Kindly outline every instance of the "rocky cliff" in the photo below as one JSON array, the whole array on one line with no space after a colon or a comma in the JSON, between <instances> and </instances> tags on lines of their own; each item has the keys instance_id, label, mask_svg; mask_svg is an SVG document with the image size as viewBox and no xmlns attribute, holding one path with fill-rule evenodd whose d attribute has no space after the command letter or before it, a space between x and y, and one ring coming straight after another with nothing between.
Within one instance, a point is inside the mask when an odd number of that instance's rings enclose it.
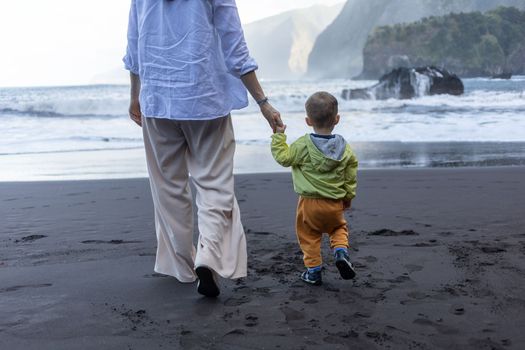
<instances>
[{"instance_id":1,"label":"rocky cliff","mask_svg":"<svg viewBox=\"0 0 525 350\"><path fill-rule=\"evenodd\" d=\"M244 29L247 43L251 54L256 60L260 67L258 75L267 79L293 79L303 77L307 70L308 58L317 37L336 17L341 11L343 4L333 6L326 6L318 5L307 8L289 11L278 15L245 25Z\"/></svg>"},{"instance_id":2,"label":"rocky cliff","mask_svg":"<svg viewBox=\"0 0 525 350\"><path fill-rule=\"evenodd\" d=\"M364 66L361 78L374 79L397 67L410 67L422 65L433 65L445 68L463 77L478 76L495 76L504 73L525 74L525 12L514 8L502 7L484 14L479 12L455 14L439 17L432 17L410 24L401 24L376 28L369 38L364 48Z\"/></svg>"},{"instance_id":3,"label":"rocky cliff","mask_svg":"<svg viewBox=\"0 0 525 350\"><path fill-rule=\"evenodd\" d=\"M308 76L316 78L348 78L358 75L363 69L363 50L369 35L375 27L416 21L428 16L440 16L452 13L480 11L484 12L502 6L513 6L525 10L525 0L419 0L415 1L401 0L348 0L340 14L318 37L310 55L308 65Z\"/></svg>"}]
</instances>

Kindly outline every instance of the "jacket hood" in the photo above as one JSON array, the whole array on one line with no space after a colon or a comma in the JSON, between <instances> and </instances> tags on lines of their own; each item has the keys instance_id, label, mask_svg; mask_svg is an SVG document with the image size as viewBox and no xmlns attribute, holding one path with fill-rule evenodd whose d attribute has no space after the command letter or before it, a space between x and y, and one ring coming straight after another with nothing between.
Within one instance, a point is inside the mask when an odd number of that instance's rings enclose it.
<instances>
[{"instance_id":1,"label":"jacket hood","mask_svg":"<svg viewBox=\"0 0 525 350\"><path fill-rule=\"evenodd\" d=\"M328 138L322 138L311 135L307 135L307 148L313 165L319 172L327 172L331 171L340 165L344 158L347 143L341 135L333 135L336 137Z\"/></svg>"}]
</instances>

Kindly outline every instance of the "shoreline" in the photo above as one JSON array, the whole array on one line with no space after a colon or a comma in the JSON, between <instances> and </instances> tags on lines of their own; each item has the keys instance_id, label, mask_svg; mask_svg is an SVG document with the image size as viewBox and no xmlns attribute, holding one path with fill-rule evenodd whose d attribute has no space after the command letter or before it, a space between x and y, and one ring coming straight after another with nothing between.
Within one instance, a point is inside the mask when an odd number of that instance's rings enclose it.
<instances>
[{"instance_id":1,"label":"shoreline","mask_svg":"<svg viewBox=\"0 0 525 350\"><path fill-rule=\"evenodd\" d=\"M30 89L43 89L41 90L50 89L77 88L116 87L127 88L131 85L126 80L126 83L89 83L73 85L69 84L59 85L41 85L25 86L21 85L11 86L0 86L0 90L15 89L19 89L23 90ZM261 79L262 82L267 83L278 83L303 82L316 83L326 81L331 81L335 80L340 81L366 81L377 82L378 79L370 79L338 78L337 79L331 78L323 78L319 79L313 78L305 78L303 79ZM496 80L490 76L458 76L462 79L469 79L473 80L477 79ZM517 74L513 74L512 79L516 79L525 80L525 75ZM509 80L507 79L495 79L498 80Z\"/></svg>"},{"instance_id":2,"label":"shoreline","mask_svg":"<svg viewBox=\"0 0 525 350\"><path fill-rule=\"evenodd\" d=\"M381 172L430 172L428 173L443 171L470 171L475 172L485 170L503 171L508 170L525 170L525 165L497 165L495 166L469 166L447 167L386 167L358 169L358 174ZM65 184L86 183L96 183L112 181L140 181L149 180L148 174L142 177L110 178L76 179L31 180L9 181L0 181L0 185L23 185L21 184L35 185L39 184L44 185L48 183L61 183ZM276 176L291 175L291 170L284 167L282 171L272 171L252 173L234 173L234 178L269 176L269 177Z\"/></svg>"},{"instance_id":3,"label":"shoreline","mask_svg":"<svg viewBox=\"0 0 525 350\"><path fill-rule=\"evenodd\" d=\"M355 142L351 144L359 159L361 169L424 169L447 168L487 168L503 166L525 166L525 142L396 142ZM42 153L0 156L0 182L13 181L50 181L137 178L147 178L147 172L143 147L133 149L54 153ZM269 145L249 144L238 142L234 162L234 174L278 173L289 171L277 164L272 157Z\"/></svg>"},{"instance_id":4,"label":"shoreline","mask_svg":"<svg viewBox=\"0 0 525 350\"><path fill-rule=\"evenodd\" d=\"M216 301L199 298L195 284L180 284L174 279L153 273L155 238L152 202L147 179L129 179L20 183L0 183L0 210L5 216L0 225L0 304L4 315L0 320L0 348L13 349L75 350L98 348L117 348L252 349L274 348L293 349L381 349L385 348L456 349L520 349L525 342L521 326L525 321L525 239L523 210L525 206L524 167L491 168L364 170L360 172L358 195L349 214L351 257L359 274L354 282L341 281L333 264L325 237L323 248L324 264L324 286L317 288L305 285L297 279L303 267L294 232L296 200L289 173L236 175L236 192L247 237L249 257L248 277L238 281L222 281L222 294Z\"/></svg>"}]
</instances>

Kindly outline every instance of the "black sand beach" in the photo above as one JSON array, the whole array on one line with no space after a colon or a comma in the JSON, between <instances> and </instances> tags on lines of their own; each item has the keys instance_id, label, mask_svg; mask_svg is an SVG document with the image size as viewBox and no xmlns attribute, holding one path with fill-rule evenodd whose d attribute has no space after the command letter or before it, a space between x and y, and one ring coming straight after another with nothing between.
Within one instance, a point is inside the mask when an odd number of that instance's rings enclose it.
<instances>
[{"instance_id":1,"label":"black sand beach","mask_svg":"<svg viewBox=\"0 0 525 350\"><path fill-rule=\"evenodd\" d=\"M297 280L303 265L293 229L296 200L289 174L241 175L236 178L237 193L247 233L249 254L249 278L223 283L221 297L216 300L203 299L196 294L196 284L182 285L174 279L152 273L155 248L152 206L147 179L0 184L0 349L300 349L524 349L525 343L525 167L504 168L435 169L415 170L369 170L360 172L358 197L349 216L353 260L359 272L354 282L342 281L336 272L325 241L325 285L311 288Z\"/></svg>"}]
</instances>

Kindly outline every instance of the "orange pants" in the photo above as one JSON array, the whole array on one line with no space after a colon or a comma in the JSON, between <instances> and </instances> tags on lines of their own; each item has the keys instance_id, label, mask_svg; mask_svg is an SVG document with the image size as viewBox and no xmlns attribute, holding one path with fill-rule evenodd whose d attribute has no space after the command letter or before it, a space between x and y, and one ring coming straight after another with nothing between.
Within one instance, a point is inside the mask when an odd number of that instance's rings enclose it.
<instances>
[{"instance_id":1,"label":"orange pants","mask_svg":"<svg viewBox=\"0 0 525 350\"><path fill-rule=\"evenodd\" d=\"M348 232L347 223L344 216L344 208L342 200L323 199L315 199L300 197L298 204L296 222L296 231L299 243L304 256L303 259L306 267L314 267L322 265L321 248L321 244L323 233L327 233L330 238L330 244L332 249L339 248L348 248Z\"/></svg>"}]
</instances>

